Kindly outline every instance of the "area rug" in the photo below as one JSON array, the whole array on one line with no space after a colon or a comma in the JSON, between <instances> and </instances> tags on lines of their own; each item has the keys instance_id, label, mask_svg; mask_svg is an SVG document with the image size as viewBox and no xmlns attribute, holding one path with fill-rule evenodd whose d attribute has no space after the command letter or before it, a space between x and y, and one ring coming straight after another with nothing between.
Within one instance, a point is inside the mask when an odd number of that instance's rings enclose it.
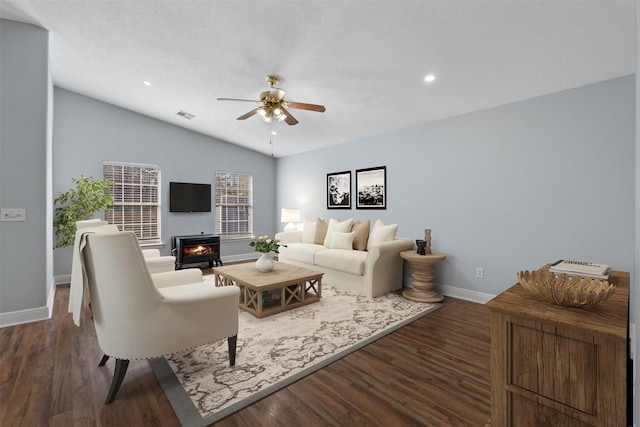
<instances>
[{"instance_id":1,"label":"area rug","mask_svg":"<svg viewBox=\"0 0 640 427\"><path fill-rule=\"evenodd\" d=\"M261 319L240 310L236 365L229 367L227 340L221 340L181 353L149 362L183 426L209 425L235 412L362 347L435 310L442 305L410 301L398 294L392 293L372 299L355 295L333 288L322 288L322 298L319 302Z\"/></svg>"}]
</instances>

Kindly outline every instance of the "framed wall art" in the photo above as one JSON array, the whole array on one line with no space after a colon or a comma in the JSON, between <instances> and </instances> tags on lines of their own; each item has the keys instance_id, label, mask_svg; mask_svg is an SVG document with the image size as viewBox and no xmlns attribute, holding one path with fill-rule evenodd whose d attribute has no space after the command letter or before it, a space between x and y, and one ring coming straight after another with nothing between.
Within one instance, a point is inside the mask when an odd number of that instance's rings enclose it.
<instances>
[{"instance_id":1,"label":"framed wall art","mask_svg":"<svg viewBox=\"0 0 640 427\"><path fill-rule=\"evenodd\" d=\"M386 166L356 170L356 209L386 209L387 203L386 180Z\"/></svg>"},{"instance_id":2,"label":"framed wall art","mask_svg":"<svg viewBox=\"0 0 640 427\"><path fill-rule=\"evenodd\" d=\"M351 171L342 171L344 172L328 173L327 176L327 209L351 209Z\"/></svg>"}]
</instances>

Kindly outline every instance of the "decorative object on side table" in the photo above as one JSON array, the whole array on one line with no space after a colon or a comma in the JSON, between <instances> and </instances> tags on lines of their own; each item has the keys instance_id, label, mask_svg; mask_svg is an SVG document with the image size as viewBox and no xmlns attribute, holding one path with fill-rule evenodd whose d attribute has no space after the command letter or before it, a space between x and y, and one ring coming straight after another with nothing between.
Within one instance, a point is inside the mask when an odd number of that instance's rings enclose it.
<instances>
[{"instance_id":1,"label":"decorative object on side table","mask_svg":"<svg viewBox=\"0 0 640 427\"><path fill-rule=\"evenodd\" d=\"M425 229L425 236L424 240L418 239L416 241L417 249L416 253L420 255L427 255L432 253L431 248L431 229Z\"/></svg>"},{"instance_id":2,"label":"decorative object on side table","mask_svg":"<svg viewBox=\"0 0 640 427\"><path fill-rule=\"evenodd\" d=\"M425 229L425 239L424 237L425 245L425 254L430 254L432 253L431 248L431 229Z\"/></svg>"},{"instance_id":3,"label":"decorative object on side table","mask_svg":"<svg viewBox=\"0 0 640 427\"><path fill-rule=\"evenodd\" d=\"M413 270L412 274L413 282L413 288L407 289L403 291L403 296L414 301L425 302L441 302L445 297L433 291L433 280L435 265L446 258L446 254L435 252L429 254L421 255L412 250L400 252L401 257L410 263Z\"/></svg>"},{"instance_id":4,"label":"decorative object on side table","mask_svg":"<svg viewBox=\"0 0 640 427\"><path fill-rule=\"evenodd\" d=\"M548 266L530 272L528 270L517 273L520 285L528 292L542 300L559 305L570 307L591 306L607 300L613 293L615 289L615 285L605 280L577 275L571 275L549 271Z\"/></svg>"},{"instance_id":5,"label":"decorative object on side table","mask_svg":"<svg viewBox=\"0 0 640 427\"><path fill-rule=\"evenodd\" d=\"M255 251L262 253L260 257L256 262L257 269L262 272L268 272L274 269L274 262L271 256L271 252L279 253L279 246L278 240L272 239L268 236L264 235L259 237L253 236L251 238L250 246L255 248Z\"/></svg>"}]
</instances>

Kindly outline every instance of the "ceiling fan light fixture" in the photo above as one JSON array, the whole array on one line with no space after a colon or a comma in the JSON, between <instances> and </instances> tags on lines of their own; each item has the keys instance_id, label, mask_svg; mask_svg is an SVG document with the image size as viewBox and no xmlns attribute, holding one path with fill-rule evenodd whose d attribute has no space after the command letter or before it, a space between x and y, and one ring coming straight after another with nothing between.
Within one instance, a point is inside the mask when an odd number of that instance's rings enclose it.
<instances>
[{"instance_id":1,"label":"ceiling fan light fixture","mask_svg":"<svg viewBox=\"0 0 640 427\"><path fill-rule=\"evenodd\" d=\"M257 107L237 118L237 120L245 120L255 115L259 116L265 122L272 123L274 117L279 121L285 121L289 126L296 125L299 121L289 112L284 108L290 108L320 112L324 112L326 108L322 105L310 104L306 103L285 101L284 97L287 92L274 86L280 81L278 77L274 75L268 75L267 80L271 87L270 90L261 92L259 100L228 98L216 98L222 101L236 101L253 102L261 104Z\"/></svg>"}]
</instances>

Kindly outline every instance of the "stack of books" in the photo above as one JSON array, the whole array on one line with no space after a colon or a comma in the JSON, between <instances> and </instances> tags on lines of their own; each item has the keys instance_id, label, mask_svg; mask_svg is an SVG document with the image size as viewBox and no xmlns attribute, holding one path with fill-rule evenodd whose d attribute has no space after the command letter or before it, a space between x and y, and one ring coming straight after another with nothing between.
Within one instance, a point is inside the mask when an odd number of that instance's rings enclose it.
<instances>
[{"instance_id":1,"label":"stack of books","mask_svg":"<svg viewBox=\"0 0 640 427\"><path fill-rule=\"evenodd\" d=\"M564 273L568 275L578 275L586 277L591 277L601 279L608 279L612 269L607 264L598 264L589 262L585 262L566 260L560 260L550 265L549 270L551 272L560 273Z\"/></svg>"}]
</instances>

